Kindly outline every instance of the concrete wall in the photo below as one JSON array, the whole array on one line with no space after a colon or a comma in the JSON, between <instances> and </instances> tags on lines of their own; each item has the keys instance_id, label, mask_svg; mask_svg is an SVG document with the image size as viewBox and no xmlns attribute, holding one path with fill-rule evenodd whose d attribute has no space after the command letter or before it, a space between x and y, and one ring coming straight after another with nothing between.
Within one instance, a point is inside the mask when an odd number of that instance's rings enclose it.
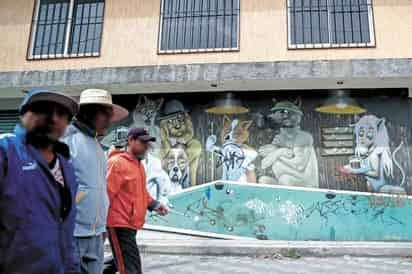
<instances>
[{"instance_id":1,"label":"concrete wall","mask_svg":"<svg viewBox=\"0 0 412 274\"><path fill-rule=\"evenodd\" d=\"M295 60L356 59L399 58L405 58L412 57L412 48L409 44L412 40L412 18L410 14L412 10L412 2L408 0L374 0L373 4L375 22L376 48L348 49L287 50L286 0L241 0L240 39L240 52L157 55L157 47L160 0L106 0L105 20L103 34L101 57L39 61L27 61L26 56L30 32L34 0L0 0L0 31L2 38L0 45L0 71L50 70L152 65L203 63L280 61Z\"/></svg>"}]
</instances>

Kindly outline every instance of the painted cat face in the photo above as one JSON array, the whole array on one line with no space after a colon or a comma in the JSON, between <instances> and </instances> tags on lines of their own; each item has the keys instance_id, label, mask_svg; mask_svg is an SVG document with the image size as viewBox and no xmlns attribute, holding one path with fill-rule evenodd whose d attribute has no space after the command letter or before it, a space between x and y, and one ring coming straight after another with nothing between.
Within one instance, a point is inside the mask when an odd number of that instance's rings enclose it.
<instances>
[{"instance_id":1,"label":"painted cat face","mask_svg":"<svg viewBox=\"0 0 412 274\"><path fill-rule=\"evenodd\" d=\"M146 97L144 95L140 97L137 105L133 113L134 121L138 121L142 119L146 123L150 123L155 117L158 113L163 103L164 99L162 98L161 98L157 100L151 100Z\"/></svg>"},{"instance_id":2,"label":"painted cat face","mask_svg":"<svg viewBox=\"0 0 412 274\"><path fill-rule=\"evenodd\" d=\"M270 119L281 126L282 127L290 127L290 128L299 126L301 122L302 116L301 114L296 112L284 109L282 110L278 110L274 112L273 112L267 117Z\"/></svg>"}]
</instances>

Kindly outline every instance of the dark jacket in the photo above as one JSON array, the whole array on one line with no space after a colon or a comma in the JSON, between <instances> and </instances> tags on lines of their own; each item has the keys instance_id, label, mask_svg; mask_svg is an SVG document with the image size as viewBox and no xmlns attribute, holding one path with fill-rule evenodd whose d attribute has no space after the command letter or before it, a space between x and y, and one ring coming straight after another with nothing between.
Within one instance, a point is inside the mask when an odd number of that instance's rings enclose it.
<instances>
[{"instance_id":1,"label":"dark jacket","mask_svg":"<svg viewBox=\"0 0 412 274\"><path fill-rule=\"evenodd\" d=\"M25 129L17 124L14 135L0 137L0 274L6 274L10 273L17 274L52 274L79 273L79 263L74 251L74 239L73 235L75 215L75 203L74 199L77 187L73 168L69 158L69 151L67 146L59 143L56 147L56 152L62 169L65 182L64 187L58 184L51 173L48 165L37 149L25 142Z\"/></svg>"}]
</instances>

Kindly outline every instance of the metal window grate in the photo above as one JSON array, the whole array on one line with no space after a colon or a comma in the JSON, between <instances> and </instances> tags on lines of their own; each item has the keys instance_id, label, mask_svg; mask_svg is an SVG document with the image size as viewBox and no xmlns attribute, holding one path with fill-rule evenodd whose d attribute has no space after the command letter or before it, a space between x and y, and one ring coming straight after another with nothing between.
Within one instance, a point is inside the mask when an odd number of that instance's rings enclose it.
<instances>
[{"instance_id":1,"label":"metal window grate","mask_svg":"<svg viewBox=\"0 0 412 274\"><path fill-rule=\"evenodd\" d=\"M0 111L0 134L8 133L12 133L16 124L19 122L19 112L10 110L12 111Z\"/></svg>"},{"instance_id":2,"label":"metal window grate","mask_svg":"<svg viewBox=\"0 0 412 274\"><path fill-rule=\"evenodd\" d=\"M38 0L32 23L32 39L29 51L29 59L43 59L65 57L88 56L99 56L103 22L104 0Z\"/></svg>"},{"instance_id":3,"label":"metal window grate","mask_svg":"<svg viewBox=\"0 0 412 274\"><path fill-rule=\"evenodd\" d=\"M159 52L187 52L237 50L239 46L239 0L162 0L161 9L161 16L159 42Z\"/></svg>"},{"instance_id":4,"label":"metal window grate","mask_svg":"<svg viewBox=\"0 0 412 274\"><path fill-rule=\"evenodd\" d=\"M69 53L74 55L93 53L97 54L99 52L101 40L103 21L103 15L104 1L100 0L76 0L73 11L73 20L71 32L72 33L70 43Z\"/></svg>"},{"instance_id":5,"label":"metal window grate","mask_svg":"<svg viewBox=\"0 0 412 274\"><path fill-rule=\"evenodd\" d=\"M371 0L288 0L288 7L289 47L294 48L312 48L317 47L321 48L330 47L363 47L374 46L372 4Z\"/></svg>"},{"instance_id":6,"label":"metal window grate","mask_svg":"<svg viewBox=\"0 0 412 274\"><path fill-rule=\"evenodd\" d=\"M70 1L66 0L41 0L39 6L37 18L36 26L36 30L33 48L33 55L40 56L47 55L54 55L63 54L64 50L64 42L67 24L67 21Z\"/></svg>"}]
</instances>

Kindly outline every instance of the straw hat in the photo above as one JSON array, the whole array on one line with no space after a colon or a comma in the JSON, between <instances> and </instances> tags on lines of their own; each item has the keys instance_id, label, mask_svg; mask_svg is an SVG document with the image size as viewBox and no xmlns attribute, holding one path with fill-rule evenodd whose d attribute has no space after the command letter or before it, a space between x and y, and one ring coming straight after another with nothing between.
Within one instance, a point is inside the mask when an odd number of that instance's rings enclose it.
<instances>
[{"instance_id":1,"label":"straw hat","mask_svg":"<svg viewBox=\"0 0 412 274\"><path fill-rule=\"evenodd\" d=\"M113 104L112 97L110 93L108 91L100 89L89 89L85 90L81 93L79 105L81 106L91 104L97 104L112 107L113 111L113 116L111 121L116 122L123 119L127 117L129 112L124 108L116 104Z\"/></svg>"}]
</instances>

